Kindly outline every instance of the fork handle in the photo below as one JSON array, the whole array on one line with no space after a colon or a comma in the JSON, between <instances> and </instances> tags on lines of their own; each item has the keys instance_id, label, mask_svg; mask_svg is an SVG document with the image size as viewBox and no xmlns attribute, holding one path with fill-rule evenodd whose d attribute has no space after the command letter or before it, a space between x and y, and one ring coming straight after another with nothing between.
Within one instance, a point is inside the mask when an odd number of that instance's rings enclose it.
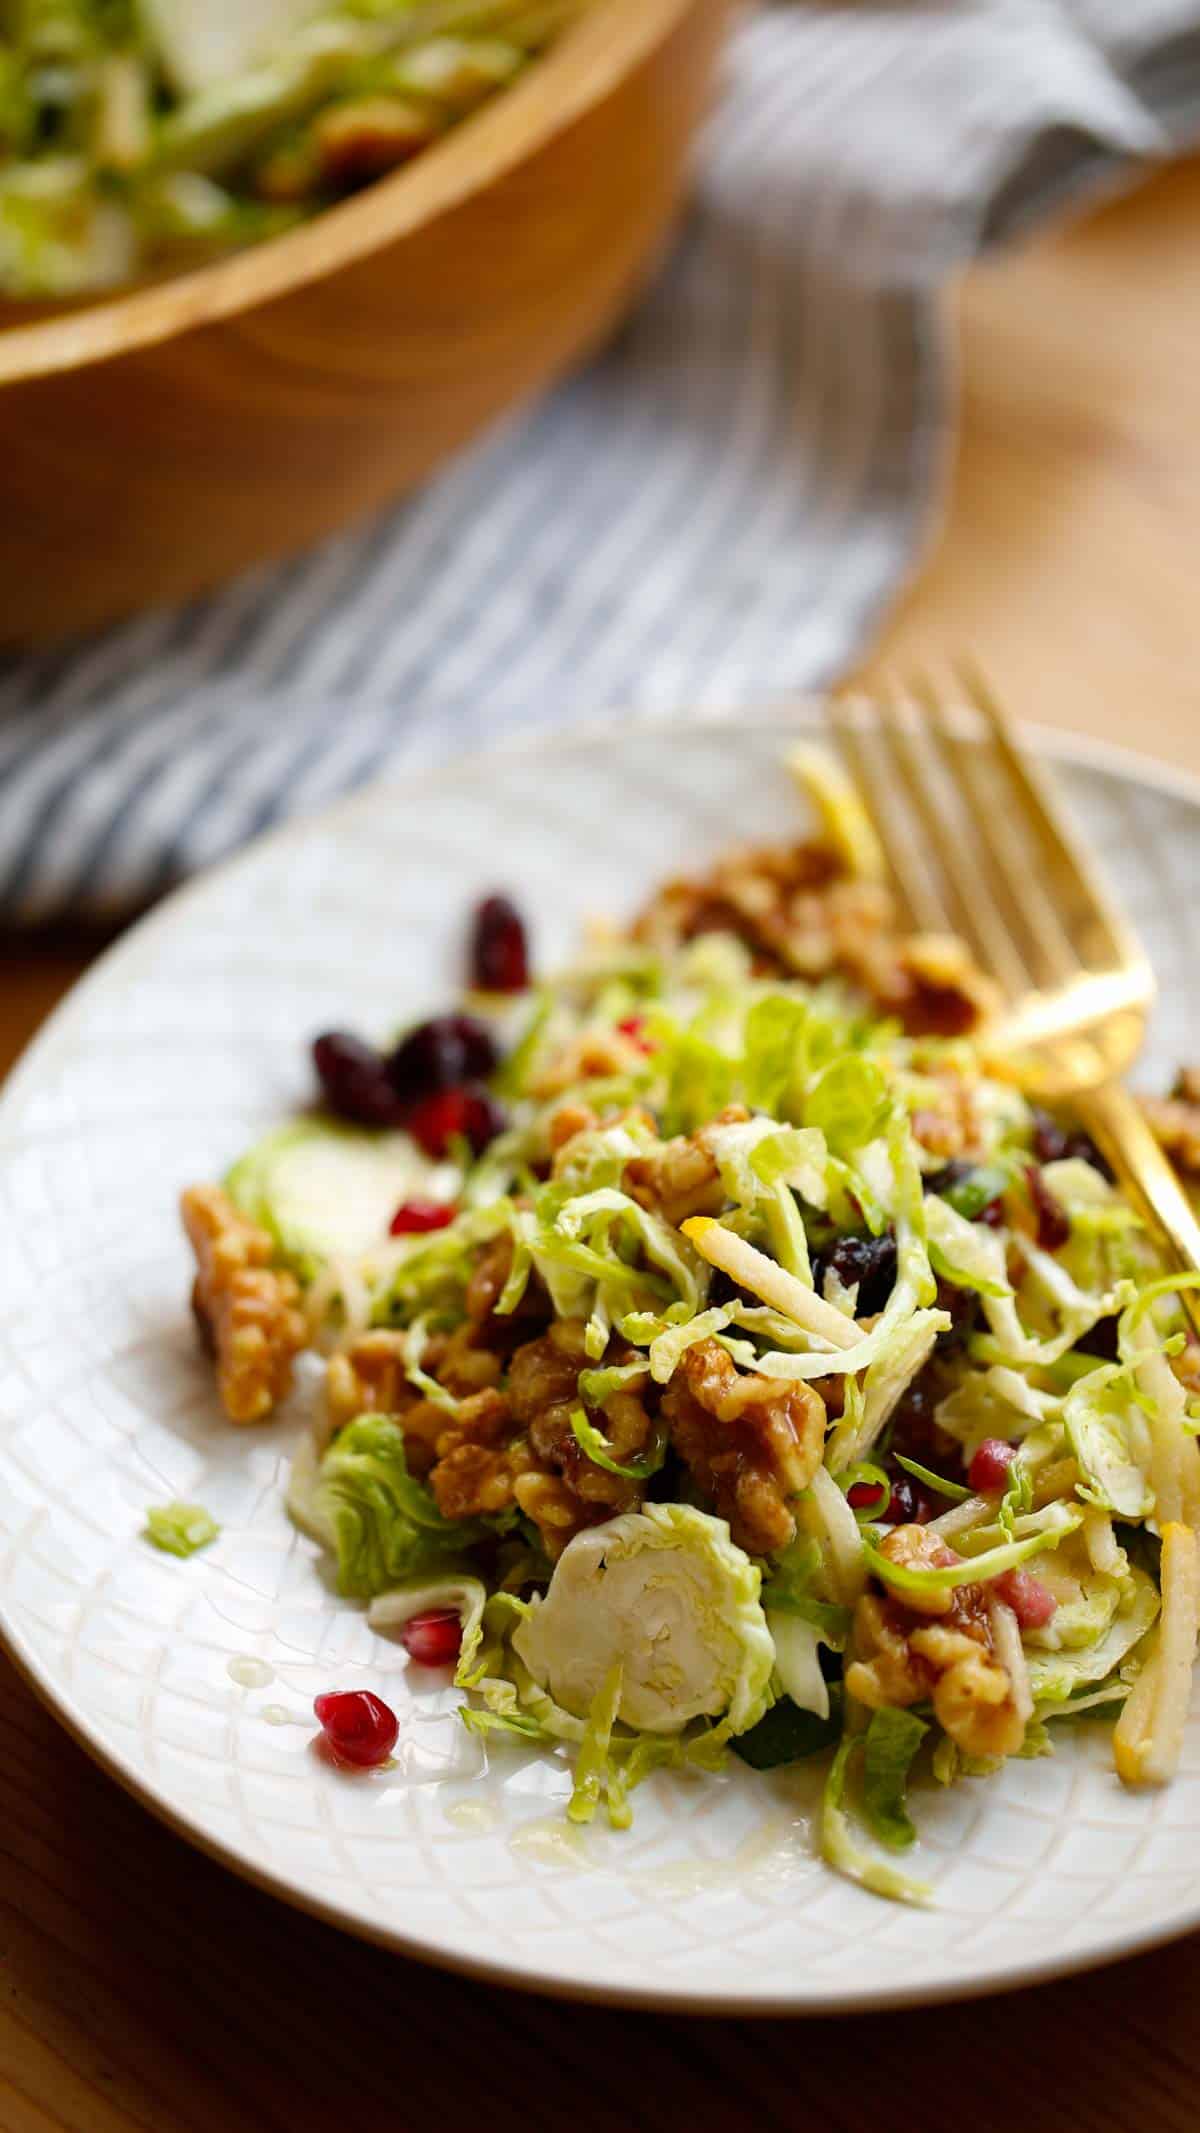
<instances>
[{"instance_id":1,"label":"fork handle","mask_svg":"<svg viewBox=\"0 0 1200 2133\"><path fill-rule=\"evenodd\" d=\"M1175 1172L1152 1133L1133 1096L1123 1085L1113 1082L1076 1096L1075 1105L1088 1131L1167 1248L1169 1257L1180 1271L1200 1272L1200 1226ZM1200 1292L1184 1290L1179 1298L1195 1337L1200 1338Z\"/></svg>"}]
</instances>

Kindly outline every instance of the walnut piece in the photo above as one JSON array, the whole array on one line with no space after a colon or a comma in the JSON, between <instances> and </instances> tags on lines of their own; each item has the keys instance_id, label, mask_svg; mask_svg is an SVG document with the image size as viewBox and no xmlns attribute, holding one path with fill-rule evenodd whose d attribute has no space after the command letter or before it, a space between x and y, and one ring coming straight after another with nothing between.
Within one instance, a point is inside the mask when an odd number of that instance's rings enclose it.
<instances>
[{"instance_id":1,"label":"walnut piece","mask_svg":"<svg viewBox=\"0 0 1200 2133\"><path fill-rule=\"evenodd\" d=\"M580 1404L578 1378L586 1362L583 1321L557 1321L539 1338L524 1341L513 1353L506 1382L500 1386L501 1358L478 1342L486 1337L489 1319L481 1315L427 1344L421 1364L459 1400L455 1413L420 1394L405 1377L405 1333L382 1329L367 1332L329 1361L326 1383L326 1414L330 1433L366 1410L395 1414L403 1431L409 1471L426 1481L444 1517L462 1521L504 1511L515 1503L536 1524L552 1559L582 1527L642 1501L643 1485L599 1467L581 1450L571 1427L571 1411ZM649 1376L641 1376L611 1394L602 1411L614 1458L628 1462L646 1447L652 1424L641 1397ZM489 1314L507 1273L507 1257L488 1249L473 1278L475 1310ZM604 1357L607 1364L635 1361L635 1351L616 1346Z\"/></svg>"},{"instance_id":2,"label":"walnut piece","mask_svg":"<svg viewBox=\"0 0 1200 2133\"><path fill-rule=\"evenodd\" d=\"M519 1349L513 1357L507 1388L515 1416L525 1424L542 1477L556 1478L554 1490L537 1489L527 1480L517 1491L517 1502L541 1527L546 1519L550 1530L542 1535L552 1555L576 1531L600 1517L636 1507L643 1499L645 1485L596 1465L577 1442L571 1424L572 1411L582 1404L578 1384L580 1372L589 1365L584 1346L584 1323L578 1319L554 1322L543 1337ZM629 1463L645 1450L653 1423L642 1398L649 1381L646 1372L611 1394L600 1411L614 1460ZM605 1354L605 1367L643 1360L633 1350L616 1343Z\"/></svg>"},{"instance_id":3,"label":"walnut piece","mask_svg":"<svg viewBox=\"0 0 1200 2133\"><path fill-rule=\"evenodd\" d=\"M706 875L670 881L641 913L633 935L666 952L706 932L727 931L735 934L750 948L757 969L764 974L789 973L814 981L838 972L864 991L884 1013L898 1016L910 1034L961 1035L994 1010L996 996L959 941L939 936L911 936L901 931L893 898L883 884L847 874L837 853L817 839L794 844L741 850L720 859Z\"/></svg>"},{"instance_id":4,"label":"walnut piece","mask_svg":"<svg viewBox=\"0 0 1200 2133\"><path fill-rule=\"evenodd\" d=\"M295 1277L271 1266L274 1248L268 1233L244 1217L221 1187L200 1184L184 1191L181 1200L182 1220L199 1267L193 1289L193 1304L198 1320L215 1353L219 1393L226 1414L234 1423L245 1424L265 1419L291 1388L293 1357L307 1345L308 1332Z\"/></svg>"},{"instance_id":5,"label":"walnut piece","mask_svg":"<svg viewBox=\"0 0 1200 2133\"><path fill-rule=\"evenodd\" d=\"M996 1658L984 1586L968 1584L899 1601L892 1595L868 1591L856 1605L853 1629L853 1657L845 1672L846 1693L873 1709L931 1701L938 1722L964 1753L978 1757L1000 1757L1015 1753L1023 1742L1025 1726L1007 1669ZM942 1567L958 1558L925 1529L915 1525L896 1527L882 1545L890 1560L913 1568Z\"/></svg>"},{"instance_id":6,"label":"walnut piece","mask_svg":"<svg viewBox=\"0 0 1200 2133\"><path fill-rule=\"evenodd\" d=\"M645 1054L633 1038L616 1029L585 1030L562 1046L530 1081L529 1093L536 1098L544 1100L564 1093L580 1081L626 1076L646 1065Z\"/></svg>"},{"instance_id":7,"label":"walnut piece","mask_svg":"<svg viewBox=\"0 0 1200 2133\"><path fill-rule=\"evenodd\" d=\"M625 1166L623 1182L631 1196L650 1211L659 1213L674 1228L693 1215L718 1214L728 1198L720 1179L712 1138L715 1128L747 1121L750 1114L741 1103L728 1106L714 1121L690 1135L673 1138L646 1155L634 1157Z\"/></svg>"},{"instance_id":8,"label":"walnut piece","mask_svg":"<svg viewBox=\"0 0 1200 2133\"><path fill-rule=\"evenodd\" d=\"M933 1671L932 1701L935 1715L944 1730L966 1754L978 1757L1003 1757L1019 1751L1025 1735L1025 1721L1017 1707L1010 1676L994 1655L963 1631L933 1624L912 1632L910 1646Z\"/></svg>"},{"instance_id":9,"label":"walnut piece","mask_svg":"<svg viewBox=\"0 0 1200 2133\"><path fill-rule=\"evenodd\" d=\"M416 1397L405 1375L406 1336L400 1332L380 1328L362 1334L346 1348L330 1356L325 1379L326 1438L365 1412L399 1414Z\"/></svg>"},{"instance_id":10,"label":"walnut piece","mask_svg":"<svg viewBox=\"0 0 1200 2133\"><path fill-rule=\"evenodd\" d=\"M792 1503L809 1485L822 1459L826 1416L823 1401L813 1388L739 1373L726 1351L710 1338L687 1349L661 1401L672 1442L702 1491L714 1500L718 1514L728 1520L733 1539L751 1553L768 1553L788 1545L796 1532Z\"/></svg>"},{"instance_id":11,"label":"walnut piece","mask_svg":"<svg viewBox=\"0 0 1200 2133\"><path fill-rule=\"evenodd\" d=\"M436 1460L429 1473L429 1486L444 1517L460 1520L501 1512L513 1505L515 1478L533 1463L527 1442L515 1425L508 1396L492 1388L461 1401L456 1416L439 1409L440 1425L434 1445ZM407 1446L412 1415L404 1418Z\"/></svg>"}]
</instances>

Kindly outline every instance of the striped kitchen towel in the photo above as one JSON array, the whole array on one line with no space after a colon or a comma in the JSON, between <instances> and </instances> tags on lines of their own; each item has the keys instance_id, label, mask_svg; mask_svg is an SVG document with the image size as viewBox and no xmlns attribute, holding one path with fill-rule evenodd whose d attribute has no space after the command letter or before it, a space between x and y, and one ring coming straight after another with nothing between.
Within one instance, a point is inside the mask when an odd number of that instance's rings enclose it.
<instances>
[{"instance_id":1,"label":"striped kitchen towel","mask_svg":"<svg viewBox=\"0 0 1200 2133\"><path fill-rule=\"evenodd\" d=\"M858 4L776 5L749 16L730 51L726 92L703 144L694 209L657 287L604 356L534 411L494 432L413 500L296 562L256 572L181 611L151 615L81 644L0 664L0 921L19 926L66 916L107 919L134 909L260 829L399 765L520 727L561 725L608 709L729 703L830 680L850 659L917 554L954 412L935 295L953 265L1121 163L1165 155L1200 131L1200 0L858 0Z\"/></svg>"}]
</instances>

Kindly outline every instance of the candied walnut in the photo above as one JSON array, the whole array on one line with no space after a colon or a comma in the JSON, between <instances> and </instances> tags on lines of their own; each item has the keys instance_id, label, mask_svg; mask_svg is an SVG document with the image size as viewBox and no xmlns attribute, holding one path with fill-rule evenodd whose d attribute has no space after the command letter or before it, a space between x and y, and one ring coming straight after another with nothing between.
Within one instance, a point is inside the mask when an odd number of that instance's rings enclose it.
<instances>
[{"instance_id":1,"label":"candied walnut","mask_svg":"<svg viewBox=\"0 0 1200 2133\"><path fill-rule=\"evenodd\" d=\"M718 1214L728 1199L720 1178L713 1146L714 1129L748 1120L750 1114L742 1104L729 1105L717 1118L691 1135L677 1137L626 1164L623 1179L625 1188L644 1208L661 1214L675 1228L692 1215Z\"/></svg>"},{"instance_id":2,"label":"candied walnut","mask_svg":"<svg viewBox=\"0 0 1200 2133\"><path fill-rule=\"evenodd\" d=\"M582 1320L562 1320L551 1326L546 1335L515 1352L507 1386L515 1417L527 1425L531 1447L543 1467L556 1472L566 1494L543 1492L540 1499L559 1506L552 1523L555 1534L567 1529L562 1510L568 1501L573 1508L570 1530L578 1530L596 1515L606 1515L637 1506L644 1494L643 1484L596 1465L578 1443L571 1425L572 1413L581 1403L577 1379L587 1364ZM614 1460L625 1464L644 1450L653 1424L642 1399L649 1377L644 1372L609 1396L601 1409ZM612 1345L604 1358L607 1366L641 1360L634 1350Z\"/></svg>"},{"instance_id":3,"label":"candied walnut","mask_svg":"<svg viewBox=\"0 0 1200 2133\"><path fill-rule=\"evenodd\" d=\"M506 1510L514 1501L514 1483L528 1463L527 1449L520 1439L505 1448L473 1442L461 1442L440 1459L430 1472L429 1485L443 1517L461 1521Z\"/></svg>"},{"instance_id":4,"label":"candied walnut","mask_svg":"<svg viewBox=\"0 0 1200 2133\"><path fill-rule=\"evenodd\" d=\"M901 945L897 964L907 989L907 996L897 1006L909 1034L951 1037L966 1034L997 1012L1002 1000L996 985L975 966L964 943L954 936L922 935L908 937Z\"/></svg>"},{"instance_id":5,"label":"candied walnut","mask_svg":"<svg viewBox=\"0 0 1200 2133\"><path fill-rule=\"evenodd\" d=\"M972 963L962 942L946 937L906 935L900 928L894 900L884 884L847 874L839 857L826 844L811 840L787 846L762 847L728 854L704 876L670 882L654 899L635 924L634 936L666 950L707 931L734 932L749 948L761 973L789 973L814 981L838 972L866 992L884 1013L897 1015L911 1034L955 1035L968 1031L996 1007L995 990Z\"/></svg>"},{"instance_id":6,"label":"candied walnut","mask_svg":"<svg viewBox=\"0 0 1200 2133\"><path fill-rule=\"evenodd\" d=\"M406 1376L406 1334L383 1328L368 1331L330 1357L325 1376L326 1437L365 1412L396 1415L415 1403L417 1396Z\"/></svg>"},{"instance_id":7,"label":"candied walnut","mask_svg":"<svg viewBox=\"0 0 1200 2133\"><path fill-rule=\"evenodd\" d=\"M431 1432L436 1460L428 1474L429 1486L444 1516L454 1519L467 1519L506 1510L514 1501L515 1478L536 1463L523 1432L514 1418L507 1394L491 1387L460 1402L456 1414L430 1407L438 1422ZM415 1416L405 1416L406 1446Z\"/></svg>"},{"instance_id":8,"label":"candied walnut","mask_svg":"<svg viewBox=\"0 0 1200 2133\"><path fill-rule=\"evenodd\" d=\"M386 1413L401 1418L410 1469L419 1476L426 1474L435 1457L438 1440L446 1429L446 1410L421 1396L406 1376L407 1334L390 1329L372 1329L330 1358L326 1371L324 1440L364 1412ZM463 1403L463 1411L473 1411L472 1402L490 1394L501 1374L501 1360L492 1353L470 1345L475 1330L468 1323L447 1336L434 1336L423 1353L423 1366Z\"/></svg>"},{"instance_id":9,"label":"candied walnut","mask_svg":"<svg viewBox=\"0 0 1200 2133\"><path fill-rule=\"evenodd\" d=\"M587 1361L582 1320L556 1321L540 1338L525 1342L513 1353L505 1386L489 1385L460 1400L456 1414L424 1399L403 1408L401 1419L411 1470L424 1475L445 1516L466 1519L504 1510L514 1503L533 1520L552 1559L581 1527L642 1501L642 1485L595 1465L577 1443L571 1425L572 1410L580 1404L578 1378ZM644 1448L652 1426L641 1397L648 1379L644 1374L611 1394L603 1409L606 1432L615 1458L628 1461ZM634 1350L613 1347L604 1358L608 1364L637 1360ZM438 1361L431 1341L425 1361L445 1383L445 1357Z\"/></svg>"},{"instance_id":10,"label":"candied walnut","mask_svg":"<svg viewBox=\"0 0 1200 2133\"><path fill-rule=\"evenodd\" d=\"M1178 1170L1188 1179L1200 1179L1200 1070L1186 1067L1179 1072L1169 1097L1140 1096L1139 1103L1144 1117L1160 1146Z\"/></svg>"},{"instance_id":11,"label":"candied walnut","mask_svg":"<svg viewBox=\"0 0 1200 2133\"><path fill-rule=\"evenodd\" d=\"M1016 1753L1024 1740L1025 1721L1016 1704L1011 1679L1006 1669L977 1640L959 1630L936 1623L911 1632L910 1646L933 1670L932 1702L936 1718L950 1738L968 1755L984 1757L1001 1757Z\"/></svg>"},{"instance_id":12,"label":"candied walnut","mask_svg":"<svg viewBox=\"0 0 1200 2133\"><path fill-rule=\"evenodd\" d=\"M508 1379L508 1393L516 1419L530 1427L536 1443L536 1432L550 1414L561 1408L571 1409L578 1401L578 1376L586 1365L585 1324L581 1319L557 1320L541 1338L525 1344L513 1354Z\"/></svg>"},{"instance_id":13,"label":"candied walnut","mask_svg":"<svg viewBox=\"0 0 1200 2133\"><path fill-rule=\"evenodd\" d=\"M486 1347L503 1356L516 1342L528 1337L530 1322L550 1316L551 1306L541 1279L532 1274L514 1311L501 1317L494 1312L512 1268L513 1242L507 1231L484 1246L469 1278L465 1298L468 1326L462 1333L462 1349ZM432 1342L429 1353L436 1353Z\"/></svg>"},{"instance_id":14,"label":"candied walnut","mask_svg":"<svg viewBox=\"0 0 1200 2133\"><path fill-rule=\"evenodd\" d=\"M465 1306L468 1318L478 1324L489 1317L504 1288L511 1270L513 1249L511 1235L505 1232L484 1246L472 1270L466 1289Z\"/></svg>"},{"instance_id":15,"label":"candied walnut","mask_svg":"<svg viewBox=\"0 0 1200 2133\"><path fill-rule=\"evenodd\" d=\"M894 907L888 890L878 883L841 876L819 892L808 889L794 895L763 927L763 939L774 949L784 968L814 981L838 969L863 981L872 979L877 961L880 969L890 969L893 958Z\"/></svg>"},{"instance_id":16,"label":"candied walnut","mask_svg":"<svg viewBox=\"0 0 1200 2133\"><path fill-rule=\"evenodd\" d=\"M591 1105L578 1101L567 1101L560 1105L549 1119L547 1127L550 1149L556 1157L580 1135L597 1130L600 1118Z\"/></svg>"},{"instance_id":17,"label":"candied walnut","mask_svg":"<svg viewBox=\"0 0 1200 2133\"><path fill-rule=\"evenodd\" d=\"M561 1477L538 1470L531 1470L517 1477L514 1486L515 1497L520 1509L537 1527L547 1553L553 1561L580 1527L578 1503Z\"/></svg>"},{"instance_id":18,"label":"candied walnut","mask_svg":"<svg viewBox=\"0 0 1200 2133\"><path fill-rule=\"evenodd\" d=\"M968 1583L945 1593L898 1600L893 1594L864 1593L855 1608L851 1659L845 1670L846 1693L872 1709L931 1700L939 1724L965 1753L975 1756L1001 1756L1017 1752L1023 1739L1025 1721L1017 1705L1010 1676L996 1658L985 1587ZM925 1528L897 1527L883 1545L891 1560L913 1567L938 1567L958 1559Z\"/></svg>"},{"instance_id":19,"label":"candied walnut","mask_svg":"<svg viewBox=\"0 0 1200 2133\"><path fill-rule=\"evenodd\" d=\"M918 1524L904 1524L894 1527L881 1544L880 1553L899 1567L916 1570L950 1567L959 1560L958 1556L925 1527ZM951 1615L955 1605L956 1587L906 1595L906 1606L911 1613L937 1617Z\"/></svg>"},{"instance_id":20,"label":"candied walnut","mask_svg":"<svg viewBox=\"0 0 1200 2133\"><path fill-rule=\"evenodd\" d=\"M778 916L796 896L827 888L841 870L833 851L816 840L781 846L766 846L733 852L718 860L706 875L676 878L666 883L643 911L633 929L634 936L665 952L710 931L734 932L772 968L784 967L765 937Z\"/></svg>"},{"instance_id":21,"label":"candied walnut","mask_svg":"<svg viewBox=\"0 0 1200 2133\"><path fill-rule=\"evenodd\" d=\"M198 1271L192 1297L194 1310L216 1359L218 1384L224 1410L232 1422L243 1424L264 1419L290 1389L294 1356L307 1344L308 1334L297 1282L290 1273L272 1267L273 1245L268 1233L244 1217L220 1187L200 1185L183 1192L181 1203L182 1220L197 1260Z\"/></svg>"},{"instance_id":22,"label":"candied walnut","mask_svg":"<svg viewBox=\"0 0 1200 2133\"><path fill-rule=\"evenodd\" d=\"M586 1137L601 1128L624 1127L644 1139L657 1139L657 1121L644 1107L635 1106L622 1110L611 1110L601 1116L589 1105L569 1100L558 1107L548 1122L548 1138L552 1156L552 1175L556 1178L569 1178L576 1163L587 1150L579 1145Z\"/></svg>"},{"instance_id":23,"label":"candied walnut","mask_svg":"<svg viewBox=\"0 0 1200 2133\"><path fill-rule=\"evenodd\" d=\"M846 1668L846 1691L870 1708L912 1705L929 1694L929 1676L908 1642L905 1613L893 1600L870 1591L857 1602L854 1621L854 1649L858 1655Z\"/></svg>"},{"instance_id":24,"label":"candied walnut","mask_svg":"<svg viewBox=\"0 0 1200 2133\"><path fill-rule=\"evenodd\" d=\"M703 1492L714 1499L718 1513L728 1520L733 1538L751 1553L768 1553L787 1545L796 1533L791 1501L808 1487L823 1456L825 1405L813 1388L739 1373L719 1343L706 1339L687 1349L661 1403L673 1444Z\"/></svg>"},{"instance_id":25,"label":"candied walnut","mask_svg":"<svg viewBox=\"0 0 1200 2133\"><path fill-rule=\"evenodd\" d=\"M564 1045L530 1081L530 1092L535 1098L548 1099L563 1093L583 1080L625 1076L646 1066L645 1054L634 1039L616 1029L583 1030Z\"/></svg>"},{"instance_id":26,"label":"candied walnut","mask_svg":"<svg viewBox=\"0 0 1200 2133\"><path fill-rule=\"evenodd\" d=\"M464 1443L492 1445L505 1441L513 1435L513 1420L511 1404L506 1394L494 1388L488 1388L459 1401L456 1413L440 1408L441 1426L436 1443L439 1458L444 1458Z\"/></svg>"},{"instance_id":27,"label":"candied walnut","mask_svg":"<svg viewBox=\"0 0 1200 2133\"><path fill-rule=\"evenodd\" d=\"M479 1329L466 1322L447 1335L434 1337L428 1342L423 1358L423 1365L455 1397L465 1397L498 1384L502 1371L502 1358L490 1349L479 1345Z\"/></svg>"},{"instance_id":28,"label":"candied walnut","mask_svg":"<svg viewBox=\"0 0 1200 2133\"><path fill-rule=\"evenodd\" d=\"M947 1068L932 1076L928 1101L913 1113L912 1124L914 1135L924 1148L944 1162L962 1159L975 1160L983 1153L984 1136L975 1089L967 1077L953 1068Z\"/></svg>"}]
</instances>

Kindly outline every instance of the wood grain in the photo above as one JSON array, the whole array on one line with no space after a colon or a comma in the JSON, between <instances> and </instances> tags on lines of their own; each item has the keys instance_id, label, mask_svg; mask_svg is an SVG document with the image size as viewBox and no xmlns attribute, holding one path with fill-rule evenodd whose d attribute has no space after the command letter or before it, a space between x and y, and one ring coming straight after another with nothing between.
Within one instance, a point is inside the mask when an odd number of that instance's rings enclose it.
<instances>
[{"instance_id":1,"label":"wood grain","mask_svg":"<svg viewBox=\"0 0 1200 2133\"><path fill-rule=\"evenodd\" d=\"M611 329L656 257L680 195L689 143L708 98L727 0L604 0L511 90L401 173L270 245L172 282L45 323L0 334L0 452L7 505L0 517L0 642L31 642L195 592L262 558L295 551L407 489L500 412L526 400Z\"/></svg>"},{"instance_id":2,"label":"wood grain","mask_svg":"<svg viewBox=\"0 0 1200 2133\"><path fill-rule=\"evenodd\" d=\"M1200 2072L1200 1937L1085 1978L963 2008L812 2025L690 2021L546 2004L435 1974L352 1942L249 1889L165 1832L99 1774L0 1663L0 2128L7 2133L322 2133L333 2127L504 2133L567 2121L579 2133L685 2124L769 2133L864 2133L868 2094L910 2111L923 2133L1003 2133L1053 2116L1078 2133L1193 2133ZM1200 772L1191 652L1193 559L1200 550L1200 298L1193 267L1200 236L1200 163L1158 178L1133 199L968 279L960 295L966 420L944 535L864 670L978 647L1016 702L1042 718L1128 741ZM0 1064L85 959L80 944L59 938L45 950L10 950L0 977Z\"/></svg>"},{"instance_id":3,"label":"wood grain","mask_svg":"<svg viewBox=\"0 0 1200 2133\"><path fill-rule=\"evenodd\" d=\"M952 302L962 340L962 429L945 518L925 565L860 668L860 677L938 661L968 647L996 680L1010 706L1029 719L1096 734L1200 771L1200 667L1197 662L1195 570L1200 519L1200 284L1192 265L1200 224L1200 162L1191 160L1022 252L970 271Z\"/></svg>"}]
</instances>

